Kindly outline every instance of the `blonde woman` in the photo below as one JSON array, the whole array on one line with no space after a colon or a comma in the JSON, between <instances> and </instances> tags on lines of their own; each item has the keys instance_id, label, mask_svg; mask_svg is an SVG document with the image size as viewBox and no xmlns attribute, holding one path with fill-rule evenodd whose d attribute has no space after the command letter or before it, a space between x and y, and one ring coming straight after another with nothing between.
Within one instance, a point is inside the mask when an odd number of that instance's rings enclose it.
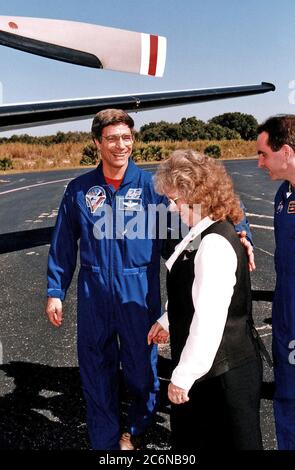
<instances>
[{"instance_id":1,"label":"blonde woman","mask_svg":"<svg viewBox=\"0 0 295 470\"><path fill-rule=\"evenodd\" d=\"M222 165L213 159L188 150L175 151L157 170L155 182L157 192L166 195L171 201L170 210L179 212L181 218L190 228L188 235L182 240L166 263L168 270L167 284L168 310L152 327L148 336L148 343L159 343L166 340L169 330L173 371L168 390L168 396L172 403L171 418L172 442L174 448L183 449L188 448L197 450L217 448L226 448L243 450L262 449L262 443L259 418L260 394L262 379L262 367L252 331L253 324L251 310L251 289L247 255L232 224L237 224L243 217L239 200L234 193L232 182Z\"/></svg>"}]
</instances>

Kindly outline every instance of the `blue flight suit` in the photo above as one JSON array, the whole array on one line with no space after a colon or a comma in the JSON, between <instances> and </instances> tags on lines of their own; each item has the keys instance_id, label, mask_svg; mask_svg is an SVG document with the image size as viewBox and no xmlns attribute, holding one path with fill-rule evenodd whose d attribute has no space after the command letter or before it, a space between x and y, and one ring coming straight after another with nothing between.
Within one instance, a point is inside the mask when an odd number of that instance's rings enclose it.
<instances>
[{"instance_id":1,"label":"blue flight suit","mask_svg":"<svg viewBox=\"0 0 295 470\"><path fill-rule=\"evenodd\" d=\"M130 160L124 178L118 190L106 184L102 170L102 165L70 182L65 192L60 208L49 254L48 267L48 296L64 299L75 269L78 245L80 239L80 269L78 279L77 341L79 366L87 408L87 419L92 448L97 449L117 449L120 436L119 417L119 370L121 365L124 378L134 399L127 416L128 431L135 435L142 434L150 423L155 407L159 383L156 370L157 356L157 345L147 345L147 334L161 313L159 272L160 274L160 258L163 241L156 235L154 219L149 218L147 209L150 204L167 206L167 199L155 192L151 174L140 169ZM140 227L137 239L133 234ZM154 230L153 237L147 235Z\"/></svg>"},{"instance_id":2,"label":"blue flight suit","mask_svg":"<svg viewBox=\"0 0 295 470\"><path fill-rule=\"evenodd\" d=\"M272 317L273 333L273 348L275 383L274 409L278 447L282 450L295 450L295 364L293 351L295 346L291 343L295 338L295 192L290 191L289 182L285 181L279 188L275 197L275 204L274 221L276 248L275 253L276 284L273 305Z\"/></svg>"}]
</instances>

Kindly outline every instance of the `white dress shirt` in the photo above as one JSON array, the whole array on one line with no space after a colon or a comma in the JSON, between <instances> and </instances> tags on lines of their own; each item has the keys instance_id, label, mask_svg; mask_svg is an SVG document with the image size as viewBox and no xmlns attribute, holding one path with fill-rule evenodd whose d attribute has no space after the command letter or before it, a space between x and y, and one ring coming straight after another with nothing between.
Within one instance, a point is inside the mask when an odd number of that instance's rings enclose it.
<instances>
[{"instance_id":1,"label":"white dress shirt","mask_svg":"<svg viewBox=\"0 0 295 470\"><path fill-rule=\"evenodd\" d=\"M212 233L205 236L200 242L194 261L194 279L192 287L192 297L194 308L194 313L191 324L188 338L182 352L179 363L172 373L171 383L188 391L195 381L207 373L211 368L222 338L230 304L236 282L237 256L231 244L222 235ZM193 227L183 241L175 247L175 251L167 261L166 265L170 271L173 264L178 257L186 248L189 243L215 222L206 217ZM169 323L167 313L164 313L158 321L165 330L169 331Z\"/></svg>"}]
</instances>

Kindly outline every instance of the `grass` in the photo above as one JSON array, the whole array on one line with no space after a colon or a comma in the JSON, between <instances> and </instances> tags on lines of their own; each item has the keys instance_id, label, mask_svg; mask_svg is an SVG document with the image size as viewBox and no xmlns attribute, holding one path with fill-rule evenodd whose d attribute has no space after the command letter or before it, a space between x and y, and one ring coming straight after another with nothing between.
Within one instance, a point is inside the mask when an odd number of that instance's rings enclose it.
<instances>
[{"instance_id":1,"label":"grass","mask_svg":"<svg viewBox=\"0 0 295 470\"><path fill-rule=\"evenodd\" d=\"M10 143L5 143L0 145L0 159L7 158L11 158L13 165L13 172L18 171L35 171L68 168L75 168L80 167L80 161L82 157L82 153L85 146L91 143L90 141L75 143L63 143L46 146L38 144ZM191 148L199 152L203 152L208 145L214 144L219 146L221 150L221 159L230 159L252 157L256 155L256 141L230 140L226 141L181 141L177 142L173 141L153 142L147 144L139 142L135 144L135 161L138 163L151 163L167 157L171 151L178 149L184 149ZM148 150L155 146L161 148L159 157L155 161L152 153ZM2 174L6 174L12 170L0 172Z\"/></svg>"}]
</instances>

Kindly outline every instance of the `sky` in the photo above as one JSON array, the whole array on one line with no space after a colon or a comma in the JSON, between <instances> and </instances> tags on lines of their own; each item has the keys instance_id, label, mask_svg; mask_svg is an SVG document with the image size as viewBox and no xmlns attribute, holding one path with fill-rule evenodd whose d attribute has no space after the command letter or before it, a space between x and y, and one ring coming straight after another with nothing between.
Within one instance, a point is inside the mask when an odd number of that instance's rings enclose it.
<instances>
[{"instance_id":1,"label":"sky","mask_svg":"<svg viewBox=\"0 0 295 470\"><path fill-rule=\"evenodd\" d=\"M0 0L0 15L23 16L71 20L160 35L167 37L167 57L164 78L158 78L126 73L87 68L48 59L0 46L0 92L2 84L2 103L14 103L134 93L253 84L258 84L263 81L275 83L276 91L262 95L142 112L133 115L137 131L144 123L162 120L177 122L183 117L195 116L205 121L219 114L237 111L254 115L260 123L272 114L295 113L295 30L294 26L295 4L292 0L249 0L242 2L235 0L160 0L106 0L51 0L46 2L38 0ZM52 134L60 130L66 132L72 130L90 131L91 120L80 121L25 129L20 131L1 132L0 136L9 136L14 133L28 133L34 135Z\"/></svg>"}]
</instances>

